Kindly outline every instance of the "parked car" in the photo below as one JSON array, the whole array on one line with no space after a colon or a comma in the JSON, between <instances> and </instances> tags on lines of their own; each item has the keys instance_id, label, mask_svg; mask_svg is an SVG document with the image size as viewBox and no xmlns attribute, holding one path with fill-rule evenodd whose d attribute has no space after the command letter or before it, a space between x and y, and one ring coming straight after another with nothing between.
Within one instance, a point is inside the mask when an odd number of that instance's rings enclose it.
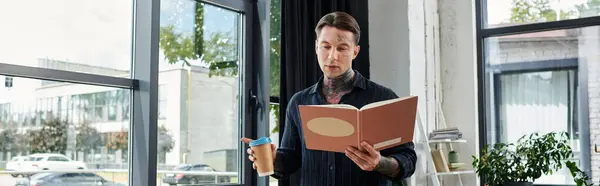
<instances>
[{"instance_id":1,"label":"parked car","mask_svg":"<svg viewBox=\"0 0 600 186\"><path fill-rule=\"evenodd\" d=\"M27 160L22 163L20 167L20 171L30 171L51 170L81 170L86 169L85 163L78 161L72 160L66 156L61 154L45 153L39 153L37 154L33 154L29 155Z\"/></svg>"},{"instance_id":2,"label":"parked car","mask_svg":"<svg viewBox=\"0 0 600 186\"><path fill-rule=\"evenodd\" d=\"M24 179L18 180L15 186L126 186L125 184L117 183L110 181L106 180L100 176L94 173L39 173L32 176L28 179Z\"/></svg>"},{"instance_id":3,"label":"parked car","mask_svg":"<svg viewBox=\"0 0 600 186\"><path fill-rule=\"evenodd\" d=\"M183 164L171 169L174 171L182 171L174 174L168 173L170 174L165 174L162 178L162 182L171 185L171 186L181 184L189 184L191 185L205 183L230 183L230 176L201 175L202 172L219 172L211 167L205 164ZM193 172L191 171L197 172L194 174L185 174L185 172Z\"/></svg>"},{"instance_id":4,"label":"parked car","mask_svg":"<svg viewBox=\"0 0 600 186\"><path fill-rule=\"evenodd\" d=\"M24 161L25 161L29 158L26 156L15 156L17 157L13 157L9 162L7 162L5 170L10 171L17 171L21 170L21 166L23 165ZM21 174L11 174L12 177L17 177Z\"/></svg>"}]
</instances>

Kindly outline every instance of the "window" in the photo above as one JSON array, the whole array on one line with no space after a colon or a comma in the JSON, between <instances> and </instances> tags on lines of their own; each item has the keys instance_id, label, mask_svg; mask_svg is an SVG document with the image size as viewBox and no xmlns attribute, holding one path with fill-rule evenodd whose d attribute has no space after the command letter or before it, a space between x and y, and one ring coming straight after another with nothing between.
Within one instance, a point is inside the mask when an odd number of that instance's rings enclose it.
<instances>
[{"instance_id":1,"label":"window","mask_svg":"<svg viewBox=\"0 0 600 186\"><path fill-rule=\"evenodd\" d=\"M559 70L555 71L549 71L507 74L503 74L496 76L498 82L495 87L498 91L496 97L497 113L498 123L491 129L497 129L496 134L491 136L497 136L496 140L500 142L515 142L523 135L535 132L540 132L545 133L554 131L569 132L573 141L572 147L575 151L579 151L578 144L578 131L574 130L578 128L574 118L576 118L573 111L576 108L574 103L576 92L576 83L575 78L576 70Z\"/></svg>"},{"instance_id":2,"label":"window","mask_svg":"<svg viewBox=\"0 0 600 186\"><path fill-rule=\"evenodd\" d=\"M600 1L596 0L512 0L498 1L496 0L485 0L486 7L486 23L485 27L491 28L527 24L545 22L576 19L596 16L600 16Z\"/></svg>"},{"instance_id":3,"label":"window","mask_svg":"<svg viewBox=\"0 0 600 186\"><path fill-rule=\"evenodd\" d=\"M60 0L56 1L36 2L35 6L25 2L12 3L7 1L0 3L0 22L12 26L2 29L0 49L2 53L0 60L4 63L26 66L119 77L129 78L131 69L132 24L133 14L133 1L102 1L84 2L77 0ZM42 85L52 85L45 81L42 81ZM46 28L42 30L38 28Z\"/></svg>"},{"instance_id":4,"label":"window","mask_svg":"<svg viewBox=\"0 0 600 186\"><path fill-rule=\"evenodd\" d=\"M85 110L89 110L91 109L95 112L86 112L86 118L96 118L95 122L113 121L117 121L117 112L120 106L128 107L129 103L127 102L120 102L124 93L120 90L110 90L112 91L107 91L89 94L52 97L50 98L42 98L40 105L40 108L45 111L54 115L53 117L61 117L66 118L70 121L78 121L82 119L78 114L80 109ZM84 103L81 109L79 100L80 96L83 100ZM47 105L46 105L45 101L49 101ZM70 114L74 114L76 116L68 115ZM126 98L122 101L128 100ZM125 118L126 121L129 118ZM123 121L121 118L119 121Z\"/></svg>"},{"instance_id":5,"label":"window","mask_svg":"<svg viewBox=\"0 0 600 186\"><path fill-rule=\"evenodd\" d=\"M243 117L240 113L243 104L240 93L245 83L240 75L244 72L245 61L243 61L241 48L244 44L241 31L244 26L241 21L242 15L236 12L210 4L187 0L161 0L161 8L160 37L160 55L165 57L161 58L159 74L161 84L159 88L159 125L165 126L160 129L158 153L159 158L159 167L171 167L183 164L197 164L202 163L219 170L217 176L217 183L238 183L240 161L246 160L238 154L243 150L238 147L240 136L239 132ZM159 173L169 169L158 169ZM230 179L226 179L230 175L237 175Z\"/></svg>"},{"instance_id":6,"label":"window","mask_svg":"<svg viewBox=\"0 0 600 186\"><path fill-rule=\"evenodd\" d=\"M48 161L56 161L69 162L70 160L64 157L54 156L52 156L48 158Z\"/></svg>"},{"instance_id":7,"label":"window","mask_svg":"<svg viewBox=\"0 0 600 186\"><path fill-rule=\"evenodd\" d=\"M579 124L576 119L578 84L578 64L583 60L591 59L590 53L585 51L598 50L598 45L589 45L593 43L598 43L597 35L589 35L590 32L597 33L598 27L587 27L578 29L560 30L485 38L487 71L490 72L488 85L489 89L490 101L488 107L493 115L488 117L496 119L490 122L487 128L487 137L488 143L514 143L523 135L535 132L545 133L550 132L568 132L571 140L571 144L577 159L581 158L579 155L583 144L579 137ZM567 168L550 175L541 177L535 183L544 184L556 183L569 184L573 181L564 181L572 178Z\"/></svg>"},{"instance_id":8,"label":"window","mask_svg":"<svg viewBox=\"0 0 600 186\"><path fill-rule=\"evenodd\" d=\"M600 69L596 53L600 48L600 42L598 38L600 31L600 0L557 1L553 0L514 0L505 2L485 0L479 0L480 9L478 17L478 53L480 100L484 107L478 116L484 120L480 125L481 145L500 143L514 143L522 135L531 133L564 132L568 134L576 161L581 170L594 170L586 173L592 178L597 177L600 173L592 168L600 166L598 162L591 162L598 154L591 154L590 143L599 139L590 128L599 124L592 113L597 104L594 95L599 94L597 73ZM573 179L566 167L550 175L544 175L535 181L535 184L574 184Z\"/></svg>"},{"instance_id":9,"label":"window","mask_svg":"<svg viewBox=\"0 0 600 186\"><path fill-rule=\"evenodd\" d=\"M5 77L5 87L8 88L12 87L13 85L13 78L11 77L7 77L9 76Z\"/></svg>"},{"instance_id":10,"label":"window","mask_svg":"<svg viewBox=\"0 0 600 186\"><path fill-rule=\"evenodd\" d=\"M89 170L105 170L100 176L115 183L130 185L165 185L160 175L180 164L206 164L216 170L217 177L210 175L211 183L230 183L226 185L253 185L254 174L241 174L242 170L251 171L251 164L247 160L240 137L256 135L251 130L258 127L253 114L260 109L251 107L247 97L252 89L269 85L258 85L253 81L255 73L252 68L267 51L259 46L265 46L266 42L247 35L253 33L267 33L264 26L254 24L255 19L263 16L266 7L255 8L265 2L215 0L207 1L179 0L160 0L160 8L153 7L153 1L108 1L85 3L75 0L57 0L50 2L40 2L33 6L29 3L0 3L0 22L13 26L1 31L0 79L5 85L0 87L0 155L5 161L17 155L28 155L39 151L61 154L75 161L83 161ZM157 158L157 167L146 163ZM149 144L155 136L158 143ZM259 78L263 78L268 74L260 74ZM158 92L157 85L163 85ZM8 178L11 183L17 179ZM156 130L156 134L147 133Z\"/></svg>"},{"instance_id":11,"label":"window","mask_svg":"<svg viewBox=\"0 0 600 186\"><path fill-rule=\"evenodd\" d=\"M49 87L43 87L40 80L24 78L15 78L22 86L10 88L0 87L0 93L5 101L17 109L4 109L6 104L0 104L0 108L5 116L16 118L20 116L29 116L33 118L42 118L36 126L19 122L11 126L0 126L0 135L5 136L0 142L0 150L4 157L8 155L14 156L20 154L24 156L36 153L50 153L61 154L66 156L49 156L47 161L56 161L67 162L71 159L84 162L89 169L106 168L114 168L125 169L124 173L115 173L113 174L127 177L127 161L126 156L116 156L126 153L128 149L127 138L127 133L120 138L112 141L101 140L101 136L129 128L129 122L117 123L107 123L96 118L102 115L89 114L91 110L79 110L82 114L93 117L88 120L76 119L72 112L66 112L66 110L77 110L79 98L90 99L94 102L96 97L88 95L104 95L108 92L120 90L115 88L58 82L51 82L59 86ZM114 102L118 104L125 104L118 100L104 96L105 102ZM59 113L58 110L65 110L65 114L58 114L44 115L48 113ZM40 161L43 157L32 157L32 161ZM111 180L125 184L128 180ZM102 157L114 157L112 158L102 159ZM6 122L5 118L0 121ZM49 141L53 143L45 143Z\"/></svg>"}]
</instances>

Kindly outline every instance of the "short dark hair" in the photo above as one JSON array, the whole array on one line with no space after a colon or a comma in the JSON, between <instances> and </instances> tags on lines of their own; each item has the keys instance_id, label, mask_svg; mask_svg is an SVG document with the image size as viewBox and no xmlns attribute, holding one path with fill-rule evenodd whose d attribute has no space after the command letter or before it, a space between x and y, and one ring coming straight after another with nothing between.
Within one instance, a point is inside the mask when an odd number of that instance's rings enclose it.
<instances>
[{"instance_id":1,"label":"short dark hair","mask_svg":"<svg viewBox=\"0 0 600 186\"><path fill-rule=\"evenodd\" d=\"M357 22L352 16L347 13L338 11L336 11L328 14L322 17L317 24L315 30L317 37L318 38L321 32L322 28L326 26L330 26L334 27L338 29L349 31L353 33L355 38L355 44L358 44L360 39L360 28Z\"/></svg>"}]
</instances>

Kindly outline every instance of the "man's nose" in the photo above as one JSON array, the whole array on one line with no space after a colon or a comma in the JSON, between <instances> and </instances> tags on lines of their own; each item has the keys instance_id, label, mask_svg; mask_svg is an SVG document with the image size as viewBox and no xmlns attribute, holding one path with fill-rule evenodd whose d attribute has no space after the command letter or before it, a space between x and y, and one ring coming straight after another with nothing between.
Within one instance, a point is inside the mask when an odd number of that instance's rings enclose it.
<instances>
[{"instance_id":1,"label":"man's nose","mask_svg":"<svg viewBox=\"0 0 600 186\"><path fill-rule=\"evenodd\" d=\"M336 60L338 59L338 55L339 55L337 51L338 50L333 49L331 51L330 49L329 55L329 59L332 60Z\"/></svg>"}]
</instances>

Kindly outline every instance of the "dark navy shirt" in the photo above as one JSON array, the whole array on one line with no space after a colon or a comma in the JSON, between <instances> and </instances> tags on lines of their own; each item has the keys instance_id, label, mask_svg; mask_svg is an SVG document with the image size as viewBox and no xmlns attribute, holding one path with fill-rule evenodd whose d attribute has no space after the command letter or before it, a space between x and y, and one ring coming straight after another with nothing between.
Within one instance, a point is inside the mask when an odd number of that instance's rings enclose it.
<instances>
[{"instance_id":1,"label":"dark navy shirt","mask_svg":"<svg viewBox=\"0 0 600 186\"><path fill-rule=\"evenodd\" d=\"M320 151L307 149L303 137L303 133L298 108L299 105L319 105L326 104L326 100L322 92L323 76L316 84L293 95L286 110L285 128L280 147L278 147L275 164L275 173L273 177L279 179L285 179L291 174L297 171L301 171L301 186L318 186L322 185L331 186L391 186L393 182L399 182L410 176L414 173L417 159L414 149L414 143L410 142L396 147L387 149L380 152L382 156L392 157L398 160L401 172L397 177L391 178L375 171L364 171L343 153ZM340 103L347 104L360 108L367 104L380 101L397 98L398 97L392 90L367 79L356 71L352 91L341 98ZM402 128L398 128L393 130L403 130Z\"/></svg>"}]
</instances>

